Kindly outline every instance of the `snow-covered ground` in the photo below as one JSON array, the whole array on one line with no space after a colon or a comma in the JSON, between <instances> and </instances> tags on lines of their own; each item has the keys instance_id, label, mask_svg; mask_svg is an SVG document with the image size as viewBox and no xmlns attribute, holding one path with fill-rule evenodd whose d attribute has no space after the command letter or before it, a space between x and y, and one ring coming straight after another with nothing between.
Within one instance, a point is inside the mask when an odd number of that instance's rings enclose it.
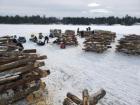
<instances>
[{"instance_id":1,"label":"snow-covered ground","mask_svg":"<svg viewBox=\"0 0 140 105\"><path fill-rule=\"evenodd\" d=\"M62 102L65 97L67 92L71 92L81 97L82 90L86 88L89 89L89 92L92 93L96 92L98 89L103 88L108 92L104 99L100 101L99 105L102 103L102 105L140 105L140 56L130 56L120 53L115 53L115 46L117 43L112 44L113 48L109 50L102 54L98 54L89 52L82 51L82 43L85 39L78 38L79 46L75 47L68 47L65 49L60 49L59 46L52 44L50 39L50 43L45 46L40 47L33 43L28 41L25 45L26 48L36 48L40 54L48 55L47 61L45 59L46 65L43 69L50 69L51 73L49 77L43 79L47 84L47 86L52 97L54 97L53 100L54 105L62 105ZM89 26L82 26L62 25L0 25L0 36L5 35L14 35L14 34L18 35L25 36L29 38L31 33L37 33L41 32L45 35L47 35L50 29L59 28L63 30L68 29L76 30L77 28L84 29ZM94 26L94 25L90 27L93 29L98 29L109 30L113 31L117 33L117 40L125 34L131 34L135 33L140 35L140 25L134 26L122 26L118 25L112 26Z\"/></svg>"}]
</instances>

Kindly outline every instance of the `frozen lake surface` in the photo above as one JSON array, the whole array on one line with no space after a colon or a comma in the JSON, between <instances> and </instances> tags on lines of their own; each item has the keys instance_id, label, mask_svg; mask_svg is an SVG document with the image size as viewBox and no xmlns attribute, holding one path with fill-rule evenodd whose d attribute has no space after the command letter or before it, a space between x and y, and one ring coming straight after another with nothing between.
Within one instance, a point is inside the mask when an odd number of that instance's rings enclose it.
<instances>
[{"instance_id":1,"label":"frozen lake surface","mask_svg":"<svg viewBox=\"0 0 140 105\"><path fill-rule=\"evenodd\" d=\"M50 40L50 43L46 45L41 47L36 45L36 44L29 41L25 44L25 48L36 48L39 54L43 54L48 56L47 61L45 59L46 65L43 69L50 69L51 73L49 77L43 79L46 83L50 93L51 97L53 97L53 105L62 105L63 99L65 98L67 91L76 94L81 97L81 93L84 88L89 89L89 93L93 93L103 87L107 92L105 98L101 100L99 104L106 105L140 105L140 56L130 56L120 53L115 53L115 46L117 43L117 41L111 45L114 47L102 54L98 54L89 52L82 51L82 48L84 39L78 38L79 46L75 47L68 47L65 49L60 49L59 46L52 44L52 40ZM0 36L5 35L13 35L26 36L28 41L30 34L42 32L44 35L48 35L50 29L62 29L63 31L67 29L77 30L78 26L82 30L89 26L58 25L4 25L0 24ZM140 26L123 26L119 25L111 26L100 26L94 25L90 28L95 29L109 30L117 33L117 40L122 37L126 34L140 34Z\"/></svg>"}]
</instances>

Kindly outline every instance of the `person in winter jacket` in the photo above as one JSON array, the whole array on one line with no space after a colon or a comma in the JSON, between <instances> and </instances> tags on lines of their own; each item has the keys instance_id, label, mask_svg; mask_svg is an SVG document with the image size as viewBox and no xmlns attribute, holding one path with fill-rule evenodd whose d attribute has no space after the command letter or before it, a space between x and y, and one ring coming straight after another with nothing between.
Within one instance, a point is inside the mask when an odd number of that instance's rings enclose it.
<instances>
[{"instance_id":1,"label":"person in winter jacket","mask_svg":"<svg viewBox=\"0 0 140 105\"><path fill-rule=\"evenodd\" d=\"M18 50L21 51L25 48L23 47L22 43L18 42L17 45L19 47Z\"/></svg>"},{"instance_id":2,"label":"person in winter jacket","mask_svg":"<svg viewBox=\"0 0 140 105\"><path fill-rule=\"evenodd\" d=\"M42 33L39 33L39 39L42 39L43 37Z\"/></svg>"},{"instance_id":3,"label":"person in winter jacket","mask_svg":"<svg viewBox=\"0 0 140 105\"><path fill-rule=\"evenodd\" d=\"M48 44L49 41L49 37L47 36L45 36L45 42L46 40Z\"/></svg>"},{"instance_id":4,"label":"person in winter jacket","mask_svg":"<svg viewBox=\"0 0 140 105\"><path fill-rule=\"evenodd\" d=\"M60 44L60 48L62 49L66 49L64 48L66 47L64 42L61 42Z\"/></svg>"}]
</instances>

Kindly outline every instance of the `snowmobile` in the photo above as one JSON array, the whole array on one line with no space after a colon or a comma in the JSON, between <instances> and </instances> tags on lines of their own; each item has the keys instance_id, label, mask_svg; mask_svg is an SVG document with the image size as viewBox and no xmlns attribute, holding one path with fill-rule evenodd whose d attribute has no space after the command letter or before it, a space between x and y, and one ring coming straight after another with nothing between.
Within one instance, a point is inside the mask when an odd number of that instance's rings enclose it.
<instances>
[{"instance_id":1,"label":"snowmobile","mask_svg":"<svg viewBox=\"0 0 140 105\"><path fill-rule=\"evenodd\" d=\"M18 42L22 43L26 43L26 38L24 37L19 37L18 40Z\"/></svg>"},{"instance_id":2,"label":"snowmobile","mask_svg":"<svg viewBox=\"0 0 140 105\"><path fill-rule=\"evenodd\" d=\"M46 41L46 39L44 39L44 41L39 40L38 42L37 40L37 45L42 46L44 46Z\"/></svg>"},{"instance_id":3,"label":"snowmobile","mask_svg":"<svg viewBox=\"0 0 140 105\"><path fill-rule=\"evenodd\" d=\"M31 38L29 40L36 43L37 41L37 37L33 35L31 35Z\"/></svg>"}]
</instances>

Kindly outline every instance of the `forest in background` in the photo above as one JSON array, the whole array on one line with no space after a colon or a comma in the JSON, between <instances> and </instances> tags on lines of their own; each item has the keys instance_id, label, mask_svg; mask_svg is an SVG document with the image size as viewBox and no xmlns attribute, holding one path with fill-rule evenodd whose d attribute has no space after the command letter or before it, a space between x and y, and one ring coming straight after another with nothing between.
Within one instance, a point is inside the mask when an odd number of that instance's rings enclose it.
<instances>
[{"instance_id":1,"label":"forest in background","mask_svg":"<svg viewBox=\"0 0 140 105\"><path fill-rule=\"evenodd\" d=\"M66 24L81 25L85 25L96 24L101 25L99 24L111 25L115 24L128 25L132 25L138 23L140 23L140 18L136 17L132 17L128 15L125 16L120 18L121 17L116 17L112 16L108 17L97 17L93 18L83 17L65 17L61 18L53 17L48 17L36 15L37 16L21 16L17 15L15 16L0 16L0 24L64 24L68 25Z\"/></svg>"}]
</instances>

